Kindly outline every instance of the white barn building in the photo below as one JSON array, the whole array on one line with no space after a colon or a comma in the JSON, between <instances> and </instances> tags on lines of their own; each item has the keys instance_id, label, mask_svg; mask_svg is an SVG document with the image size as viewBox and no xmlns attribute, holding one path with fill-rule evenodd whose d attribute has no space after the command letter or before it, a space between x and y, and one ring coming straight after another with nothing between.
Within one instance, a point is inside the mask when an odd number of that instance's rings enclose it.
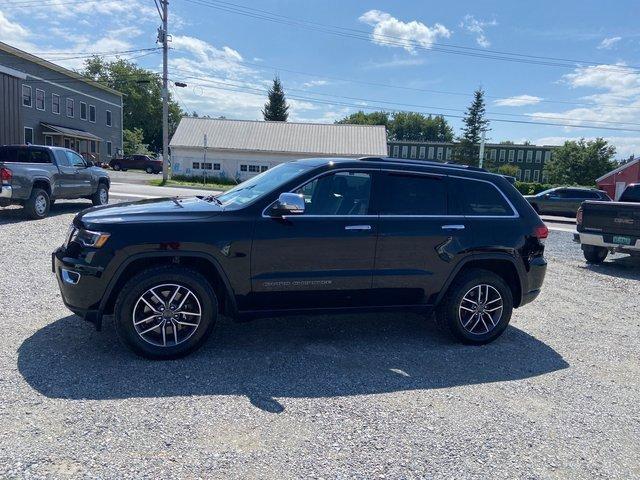
<instances>
[{"instance_id":1,"label":"white barn building","mask_svg":"<svg viewBox=\"0 0 640 480\"><path fill-rule=\"evenodd\" d=\"M252 121L183 117L170 143L172 171L175 175L224 177L231 179L243 180L278 164L302 158L319 157L387 156L386 128L381 126Z\"/></svg>"}]
</instances>

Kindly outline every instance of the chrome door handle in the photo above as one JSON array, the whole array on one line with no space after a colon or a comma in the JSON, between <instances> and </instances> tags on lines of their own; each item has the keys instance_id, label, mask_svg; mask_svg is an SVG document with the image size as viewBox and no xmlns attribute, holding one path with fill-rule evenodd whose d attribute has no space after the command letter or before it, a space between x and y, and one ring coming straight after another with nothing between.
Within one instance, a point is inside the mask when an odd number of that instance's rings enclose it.
<instances>
[{"instance_id":1,"label":"chrome door handle","mask_svg":"<svg viewBox=\"0 0 640 480\"><path fill-rule=\"evenodd\" d=\"M451 225L443 225L441 228L444 230L464 230L465 228L465 226L461 224L455 224Z\"/></svg>"},{"instance_id":2,"label":"chrome door handle","mask_svg":"<svg viewBox=\"0 0 640 480\"><path fill-rule=\"evenodd\" d=\"M371 230L371 225L347 225L346 227L345 225L345 230Z\"/></svg>"}]
</instances>

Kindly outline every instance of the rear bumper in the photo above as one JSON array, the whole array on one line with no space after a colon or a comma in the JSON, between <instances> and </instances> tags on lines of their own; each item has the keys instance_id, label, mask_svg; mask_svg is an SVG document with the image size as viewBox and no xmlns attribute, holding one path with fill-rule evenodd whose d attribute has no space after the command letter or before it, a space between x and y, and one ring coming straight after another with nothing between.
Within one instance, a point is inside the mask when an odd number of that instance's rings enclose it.
<instances>
[{"instance_id":1,"label":"rear bumper","mask_svg":"<svg viewBox=\"0 0 640 480\"><path fill-rule=\"evenodd\" d=\"M627 235L626 236L632 238L632 244L628 245L624 245L617 243L613 243L613 234L597 234L580 232L574 234L574 241L580 244L605 248L616 252L629 253L640 253L640 237L635 237Z\"/></svg>"},{"instance_id":2,"label":"rear bumper","mask_svg":"<svg viewBox=\"0 0 640 480\"><path fill-rule=\"evenodd\" d=\"M7 185L3 185L1 190L0 191L0 199L11 199L13 195L13 191L12 187Z\"/></svg>"},{"instance_id":3,"label":"rear bumper","mask_svg":"<svg viewBox=\"0 0 640 480\"><path fill-rule=\"evenodd\" d=\"M536 299L539 294L546 275L547 265L546 259L542 256L539 256L532 259L529 265L529 270L527 274L526 288L523 289L522 296L519 306L525 305Z\"/></svg>"}]
</instances>

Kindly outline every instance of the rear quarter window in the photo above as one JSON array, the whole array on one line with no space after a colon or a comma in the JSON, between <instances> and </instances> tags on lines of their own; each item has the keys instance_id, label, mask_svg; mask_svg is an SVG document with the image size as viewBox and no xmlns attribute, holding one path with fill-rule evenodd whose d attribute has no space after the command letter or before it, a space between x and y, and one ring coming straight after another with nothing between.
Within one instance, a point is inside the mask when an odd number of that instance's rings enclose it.
<instances>
[{"instance_id":1,"label":"rear quarter window","mask_svg":"<svg viewBox=\"0 0 640 480\"><path fill-rule=\"evenodd\" d=\"M624 202L636 202L640 203L640 185L636 186L628 187L625 189L619 200L619 201Z\"/></svg>"},{"instance_id":2,"label":"rear quarter window","mask_svg":"<svg viewBox=\"0 0 640 480\"><path fill-rule=\"evenodd\" d=\"M454 215L481 216L513 216L515 213L505 198L495 185L489 182L484 181L456 178L450 178L449 195L449 214Z\"/></svg>"}]
</instances>

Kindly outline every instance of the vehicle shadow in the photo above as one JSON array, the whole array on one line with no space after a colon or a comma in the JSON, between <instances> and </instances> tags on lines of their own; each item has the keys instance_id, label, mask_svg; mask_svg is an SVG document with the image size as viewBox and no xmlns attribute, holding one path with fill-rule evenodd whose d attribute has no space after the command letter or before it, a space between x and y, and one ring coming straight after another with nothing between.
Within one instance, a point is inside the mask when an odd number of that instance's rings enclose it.
<instances>
[{"instance_id":1,"label":"vehicle shadow","mask_svg":"<svg viewBox=\"0 0 640 480\"><path fill-rule=\"evenodd\" d=\"M640 280L640 257L636 256L624 256L611 259L607 259L604 263L598 265L592 264L585 264L581 267L593 272L618 278L622 278L632 280Z\"/></svg>"},{"instance_id":2,"label":"vehicle shadow","mask_svg":"<svg viewBox=\"0 0 640 480\"><path fill-rule=\"evenodd\" d=\"M53 217L66 214L77 213L92 206L91 202L87 201L78 201L74 202L56 202L50 209L48 217ZM37 221L27 218L24 216L22 207L12 206L13 207L0 208L0 225L24 222Z\"/></svg>"},{"instance_id":3,"label":"vehicle shadow","mask_svg":"<svg viewBox=\"0 0 640 480\"><path fill-rule=\"evenodd\" d=\"M100 334L73 314L58 320L38 331L23 342L18 351L18 369L28 384L46 397L72 399L118 399L142 397L201 395L245 395L257 408L276 413L285 409L275 398L348 396L420 389L436 389L454 386L524 379L567 368L567 362L550 347L515 327L509 327L501 338L489 345L478 347L464 346L452 342L421 316L404 314L364 314L331 316L274 318L238 324L225 318L218 323L211 338L202 349L181 360L156 362L138 358L119 344L110 321Z\"/></svg>"}]
</instances>

